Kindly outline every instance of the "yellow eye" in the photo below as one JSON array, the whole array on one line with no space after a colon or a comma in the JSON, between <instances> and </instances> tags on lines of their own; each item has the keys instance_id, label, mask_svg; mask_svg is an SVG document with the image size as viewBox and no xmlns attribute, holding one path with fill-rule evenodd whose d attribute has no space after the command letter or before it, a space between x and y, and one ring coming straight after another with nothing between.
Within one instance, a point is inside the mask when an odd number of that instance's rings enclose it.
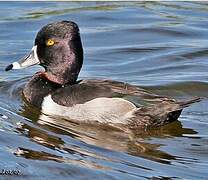
<instances>
[{"instance_id":1,"label":"yellow eye","mask_svg":"<svg viewBox=\"0 0 208 180\"><path fill-rule=\"evenodd\" d=\"M47 46L51 46L55 44L55 43L52 39L48 39L48 40L46 44Z\"/></svg>"}]
</instances>

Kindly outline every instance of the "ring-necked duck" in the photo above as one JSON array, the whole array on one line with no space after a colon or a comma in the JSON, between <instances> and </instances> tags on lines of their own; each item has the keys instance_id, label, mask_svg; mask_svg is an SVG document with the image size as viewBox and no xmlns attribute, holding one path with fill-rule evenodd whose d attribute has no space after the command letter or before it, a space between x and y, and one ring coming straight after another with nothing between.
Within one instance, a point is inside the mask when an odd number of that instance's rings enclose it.
<instances>
[{"instance_id":1,"label":"ring-necked duck","mask_svg":"<svg viewBox=\"0 0 208 180\"><path fill-rule=\"evenodd\" d=\"M173 121L177 120L180 115L183 108L195 102L200 101L200 98L196 98L185 102L180 102L164 97L153 94L135 86L125 83L108 80L83 80L77 81L78 75L83 63L83 50L78 27L76 23L69 21L62 21L49 24L43 27L38 33L35 40L34 46L29 54L22 59L7 66L6 71L13 69L20 69L38 64L44 67L45 71L36 73L26 85L23 91L23 94L27 101L37 107L41 108L44 114L55 115L61 116L72 120L81 121L86 121L90 122L94 121L112 124L116 123L125 125L131 128L138 128L163 125ZM130 99L124 97L134 97L138 99L144 99L156 102L153 106L140 106Z\"/></svg>"}]
</instances>

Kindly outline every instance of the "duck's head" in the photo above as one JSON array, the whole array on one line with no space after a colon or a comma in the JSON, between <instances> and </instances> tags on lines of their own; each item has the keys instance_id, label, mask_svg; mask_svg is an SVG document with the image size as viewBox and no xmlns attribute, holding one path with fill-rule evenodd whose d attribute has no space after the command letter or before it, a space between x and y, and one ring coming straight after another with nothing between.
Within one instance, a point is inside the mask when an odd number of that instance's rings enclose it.
<instances>
[{"instance_id":1,"label":"duck's head","mask_svg":"<svg viewBox=\"0 0 208 180\"><path fill-rule=\"evenodd\" d=\"M30 53L26 56L18 61L14 62L5 68L6 72L13 69L20 69L28 67L34 65L38 64L42 66L46 70L42 74L49 80L56 83L61 84L72 84L76 81L81 68L83 63L83 52L82 45L79 32L79 29L76 23L69 21L60 21L62 22L57 22L49 24L43 27L38 33L35 39L34 45Z\"/></svg>"}]
</instances>

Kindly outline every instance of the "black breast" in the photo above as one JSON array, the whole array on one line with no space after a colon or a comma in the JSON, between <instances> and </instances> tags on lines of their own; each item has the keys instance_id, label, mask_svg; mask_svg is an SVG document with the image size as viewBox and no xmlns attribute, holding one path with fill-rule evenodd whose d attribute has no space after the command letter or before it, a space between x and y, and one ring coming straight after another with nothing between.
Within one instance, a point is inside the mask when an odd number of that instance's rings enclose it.
<instances>
[{"instance_id":1,"label":"black breast","mask_svg":"<svg viewBox=\"0 0 208 180\"><path fill-rule=\"evenodd\" d=\"M26 85L23 91L24 96L28 102L35 106L40 107L41 107L42 102L45 96L46 96L56 90L60 88L62 86L58 84L57 84L47 80L47 79L43 77L39 74L35 74L32 78Z\"/></svg>"}]
</instances>

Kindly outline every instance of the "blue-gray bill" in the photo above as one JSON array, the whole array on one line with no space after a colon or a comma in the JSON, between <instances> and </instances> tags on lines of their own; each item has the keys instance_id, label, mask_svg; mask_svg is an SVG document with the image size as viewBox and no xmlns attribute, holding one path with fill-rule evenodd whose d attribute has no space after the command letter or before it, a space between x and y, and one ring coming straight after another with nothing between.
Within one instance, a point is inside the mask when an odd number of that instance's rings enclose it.
<instances>
[{"instance_id":1,"label":"blue-gray bill","mask_svg":"<svg viewBox=\"0 0 208 180\"><path fill-rule=\"evenodd\" d=\"M30 53L29 54L18 61L14 62L6 67L5 70L6 71L8 71L14 69L20 69L32 66L40 63L40 62L37 55L37 46L33 46L33 47Z\"/></svg>"}]
</instances>

